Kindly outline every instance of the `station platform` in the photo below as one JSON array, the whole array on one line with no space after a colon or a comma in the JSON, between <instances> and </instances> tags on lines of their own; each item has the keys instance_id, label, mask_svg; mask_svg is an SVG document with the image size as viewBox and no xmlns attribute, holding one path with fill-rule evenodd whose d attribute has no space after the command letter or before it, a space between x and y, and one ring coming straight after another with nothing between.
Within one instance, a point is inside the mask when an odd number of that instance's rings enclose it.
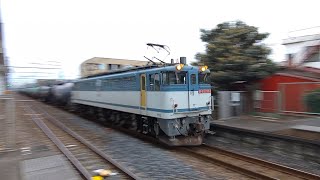
<instances>
[{"instance_id":1,"label":"station platform","mask_svg":"<svg viewBox=\"0 0 320 180\"><path fill-rule=\"evenodd\" d=\"M81 179L74 171L74 169L63 155L59 154L56 154L48 152L41 152L32 154L27 154L19 149L15 151L7 152L0 152L0 169L1 179L12 180L24 180L49 179L47 180L65 179L72 180Z\"/></svg>"},{"instance_id":2,"label":"station platform","mask_svg":"<svg viewBox=\"0 0 320 180\"><path fill-rule=\"evenodd\" d=\"M292 115L283 115L276 117L258 116L248 115L244 116L234 117L222 120L214 120L211 124L211 128L214 129L214 124L220 125L243 129L267 133L277 134L291 136L303 139L311 140L316 141L320 141L320 116L306 116L296 115L298 116Z\"/></svg>"},{"instance_id":3,"label":"station platform","mask_svg":"<svg viewBox=\"0 0 320 180\"><path fill-rule=\"evenodd\" d=\"M37 126L35 124L32 120L30 115L25 111L26 103L31 103L32 100L22 99L18 96L5 96L7 97L0 96L0 131L1 135L0 140L0 179L11 180L27 180L46 179L50 180L61 179L67 179L71 180L78 179L82 179L68 160Z\"/></svg>"}]
</instances>

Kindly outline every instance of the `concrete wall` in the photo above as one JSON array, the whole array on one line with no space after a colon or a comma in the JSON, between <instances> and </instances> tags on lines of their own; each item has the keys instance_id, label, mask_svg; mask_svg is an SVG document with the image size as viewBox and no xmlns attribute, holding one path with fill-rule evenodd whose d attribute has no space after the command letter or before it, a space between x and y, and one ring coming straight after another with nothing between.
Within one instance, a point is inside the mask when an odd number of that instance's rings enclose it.
<instances>
[{"instance_id":1,"label":"concrete wall","mask_svg":"<svg viewBox=\"0 0 320 180\"><path fill-rule=\"evenodd\" d=\"M245 93L240 91L219 91L218 94L218 119L227 119L233 117L242 115L244 113L246 104L245 97Z\"/></svg>"}]
</instances>

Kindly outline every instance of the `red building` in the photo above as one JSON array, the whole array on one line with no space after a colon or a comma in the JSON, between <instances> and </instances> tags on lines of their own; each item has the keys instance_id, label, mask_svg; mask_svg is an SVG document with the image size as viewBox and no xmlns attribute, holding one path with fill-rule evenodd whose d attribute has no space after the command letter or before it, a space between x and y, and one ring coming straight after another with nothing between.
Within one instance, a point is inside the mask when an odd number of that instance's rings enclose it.
<instances>
[{"instance_id":1,"label":"red building","mask_svg":"<svg viewBox=\"0 0 320 180\"><path fill-rule=\"evenodd\" d=\"M283 43L286 49L287 57L286 61L278 63L286 69L260 81L260 88L261 92L259 98L260 110L264 112L308 112L304 99L307 93L316 89L320 89L320 34L316 34L310 35L289 38L284 40Z\"/></svg>"},{"instance_id":2,"label":"red building","mask_svg":"<svg viewBox=\"0 0 320 180\"><path fill-rule=\"evenodd\" d=\"M264 79L260 81L261 98L260 105L260 110L263 112L280 112L278 111L287 112L308 112L304 102L304 98L307 93L316 89L320 89L320 73L314 72L309 71L304 69L289 69L278 73L277 73Z\"/></svg>"}]
</instances>

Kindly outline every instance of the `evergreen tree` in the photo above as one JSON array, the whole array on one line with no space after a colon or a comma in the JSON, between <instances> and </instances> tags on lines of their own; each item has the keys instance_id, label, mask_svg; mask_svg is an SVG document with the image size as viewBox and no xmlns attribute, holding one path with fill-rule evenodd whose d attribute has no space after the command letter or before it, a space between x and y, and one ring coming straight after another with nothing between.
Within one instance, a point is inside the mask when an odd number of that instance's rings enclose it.
<instances>
[{"instance_id":1,"label":"evergreen tree","mask_svg":"<svg viewBox=\"0 0 320 180\"><path fill-rule=\"evenodd\" d=\"M238 21L236 22L227 22L217 25L217 27L211 30L207 30L201 29L201 40L206 43L206 49L205 53L200 53L196 54L196 59L198 60L195 64L204 64L208 66L211 71L211 81L217 88L227 90L239 82L243 82L248 85L249 84L265 77L276 71L276 65L267 57L272 51L261 42L268 37L269 33L259 33L257 27L246 25L244 22Z\"/></svg>"}]
</instances>

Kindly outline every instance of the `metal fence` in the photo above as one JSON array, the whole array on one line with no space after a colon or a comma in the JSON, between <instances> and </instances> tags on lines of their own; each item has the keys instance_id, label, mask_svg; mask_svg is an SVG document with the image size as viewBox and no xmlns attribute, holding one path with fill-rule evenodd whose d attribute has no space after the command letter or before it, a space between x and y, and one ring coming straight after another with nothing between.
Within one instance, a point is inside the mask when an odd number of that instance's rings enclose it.
<instances>
[{"instance_id":1,"label":"metal fence","mask_svg":"<svg viewBox=\"0 0 320 180\"><path fill-rule=\"evenodd\" d=\"M254 100L254 108L256 112L272 113L279 112L280 94L280 92L278 91L256 91L253 98Z\"/></svg>"},{"instance_id":2,"label":"metal fence","mask_svg":"<svg viewBox=\"0 0 320 180\"><path fill-rule=\"evenodd\" d=\"M15 102L13 97L9 95L2 95L4 96L0 96L0 130L1 134L0 139L0 152L12 150L16 149L15 148L16 143L15 138L16 140L15 133L15 121L16 117L15 106Z\"/></svg>"}]
</instances>

